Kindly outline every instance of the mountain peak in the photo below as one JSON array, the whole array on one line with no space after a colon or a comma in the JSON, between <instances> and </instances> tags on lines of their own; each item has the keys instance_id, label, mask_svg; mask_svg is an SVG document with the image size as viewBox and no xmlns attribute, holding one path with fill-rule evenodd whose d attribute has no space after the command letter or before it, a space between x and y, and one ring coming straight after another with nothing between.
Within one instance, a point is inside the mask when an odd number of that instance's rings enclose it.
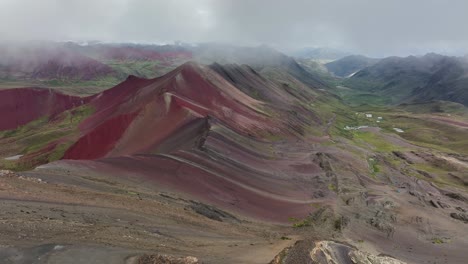
<instances>
[{"instance_id":1,"label":"mountain peak","mask_svg":"<svg viewBox=\"0 0 468 264\"><path fill-rule=\"evenodd\" d=\"M182 69L189 69L200 68L201 66L202 65L194 61L188 61L184 63L177 68Z\"/></svg>"}]
</instances>

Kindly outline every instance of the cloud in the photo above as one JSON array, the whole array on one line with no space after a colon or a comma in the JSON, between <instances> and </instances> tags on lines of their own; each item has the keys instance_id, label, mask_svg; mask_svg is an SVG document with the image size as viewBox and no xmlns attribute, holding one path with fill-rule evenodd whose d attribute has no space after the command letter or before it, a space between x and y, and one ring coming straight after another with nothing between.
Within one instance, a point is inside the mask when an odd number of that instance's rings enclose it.
<instances>
[{"instance_id":1,"label":"cloud","mask_svg":"<svg viewBox=\"0 0 468 264\"><path fill-rule=\"evenodd\" d=\"M148 42L171 42L177 40L189 42L208 42L213 41L247 45L268 44L284 49L308 46L329 46L375 56L395 54L422 53L430 50L451 53L468 52L468 17L465 13L468 8L468 1L460 0L393 0L389 1L365 0L293 0L286 1L266 0L85 0L0 0L0 37L5 40L25 40L29 39L50 40L90 40Z\"/></svg>"}]
</instances>

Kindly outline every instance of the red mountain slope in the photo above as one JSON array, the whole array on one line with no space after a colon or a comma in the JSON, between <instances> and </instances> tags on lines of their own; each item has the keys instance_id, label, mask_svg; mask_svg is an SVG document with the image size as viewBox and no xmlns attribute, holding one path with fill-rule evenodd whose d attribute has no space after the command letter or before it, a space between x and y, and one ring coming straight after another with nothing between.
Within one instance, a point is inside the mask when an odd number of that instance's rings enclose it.
<instances>
[{"instance_id":1,"label":"red mountain slope","mask_svg":"<svg viewBox=\"0 0 468 264\"><path fill-rule=\"evenodd\" d=\"M241 92L210 69L190 63L187 63L165 76L151 80L145 80L131 77L117 87L99 94L90 103L96 110L95 114L83 122L80 126L84 136L65 154L65 159L90 159L150 152L169 135L189 122L211 116L218 119L231 126L231 128L242 133L255 133L270 127L266 114L262 113L262 103L253 99ZM101 137L99 131L107 133L103 139L106 143L98 144L89 138ZM116 149L108 149L114 145ZM108 151L101 150L101 146Z\"/></svg>"},{"instance_id":2,"label":"red mountain slope","mask_svg":"<svg viewBox=\"0 0 468 264\"><path fill-rule=\"evenodd\" d=\"M79 124L79 135L72 135L73 144L67 147L63 156L63 160L89 160L79 162L84 166L92 166L97 173L110 174L116 177L130 175L149 180L225 208L255 217L284 222L290 217L304 217L314 209L309 206L312 201L326 202L335 195L327 189L330 179L317 177L323 174L322 170L310 157L310 151L302 142L317 140L313 138L302 138L301 133L316 118L312 112L297 104L298 97L313 100L313 92L290 93L286 88L268 81L251 69L233 66L223 69L218 65L216 69L187 62L175 70L159 78L149 80L132 77L113 88L83 100L95 112ZM248 95L257 90L264 96L263 102ZM281 141L270 141L269 137L281 138ZM64 161L72 165L76 162Z\"/></svg>"},{"instance_id":3,"label":"red mountain slope","mask_svg":"<svg viewBox=\"0 0 468 264\"><path fill-rule=\"evenodd\" d=\"M51 89L29 88L25 88L21 89L16 89L0 90L0 112L2 116L0 120L0 131L14 129L42 117L51 117L64 111L84 104L88 102L91 98L83 98L62 94Z\"/></svg>"}]
</instances>

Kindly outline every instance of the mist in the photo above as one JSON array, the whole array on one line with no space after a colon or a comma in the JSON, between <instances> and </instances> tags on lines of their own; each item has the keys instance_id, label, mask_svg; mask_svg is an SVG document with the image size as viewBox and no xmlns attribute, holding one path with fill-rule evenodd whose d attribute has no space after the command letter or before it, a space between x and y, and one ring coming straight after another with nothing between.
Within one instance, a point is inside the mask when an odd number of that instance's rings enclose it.
<instances>
[{"instance_id":1,"label":"mist","mask_svg":"<svg viewBox=\"0 0 468 264\"><path fill-rule=\"evenodd\" d=\"M241 45L256 45L267 44L281 50L286 51L307 47L329 47L376 57L395 55L423 54L427 52L435 52L453 55L463 55L468 53L468 17L465 13L468 9L468 2L461 0L446 1L438 0L398 0L386 1L364 0L292 0L286 1L258 0L254 1L242 0L204 0L194 1L186 0L164 1L139 0L0 0L0 41L68 41L82 41L97 40L109 42L130 42L164 44L179 41L192 43L217 42Z\"/></svg>"}]
</instances>

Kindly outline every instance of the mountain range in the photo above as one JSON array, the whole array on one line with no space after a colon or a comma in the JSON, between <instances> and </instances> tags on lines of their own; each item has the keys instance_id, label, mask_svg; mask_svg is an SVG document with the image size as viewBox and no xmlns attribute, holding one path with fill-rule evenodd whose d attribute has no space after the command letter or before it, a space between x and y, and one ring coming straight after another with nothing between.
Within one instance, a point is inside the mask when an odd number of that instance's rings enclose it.
<instances>
[{"instance_id":1,"label":"mountain range","mask_svg":"<svg viewBox=\"0 0 468 264\"><path fill-rule=\"evenodd\" d=\"M326 61L332 61L340 59L344 57L352 55L350 52L343 51L339 49L319 47L305 47L307 48L303 48L291 53L291 55L298 58L309 59L319 60Z\"/></svg>"},{"instance_id":2,"label":"mountain range","mask_svg":"<svg viewBox=\"0 0 468 264\"><path fill-rule=\"evenodd\" d=\"M381 60L360 70L343 82L344 85L358 91L375 94L387 98L387 103L395 104L411 102L420 102L436 100L442 100L455 102L468 105L467 73L468 63L465 58L455 57L451 57L435 54L429 54L420 57L412 56L403 58L397 57L390 57Z\"/></svg>"},{"instance_id":3,"label":"mountain range","mask_svg":"<svg viewBox=\"0 0 468 264\"><path fill-rule=\"evenodd\" d=\"M330 62L324 65L329 71L336 76L341 77L350 77L356 73L379 62L379 59L370 58L360 55L350 55L335 61Z\"/></svg>"},{"instance_id":4,"label":"mountain range","mask_svg":"<svg viewBox=\"0 0 468 264\"><path fill-rule=\"evenodd\" d=\"M0 243L7 245L0 250L0 258L19 262L39 259L45 263L61 263L79 260L86 263L270 263L427 263L436 260L445 263L465 263L467 246L468 116L465 79L466 59L432 54L418 57L371 59L361 56L348 56L326 64L310 58L293 58L266 46L242 47L216 44L155 46L151 45L59 43L52 47L17 48L2 54L3 81L0 96L0 199L3 208L0 214ZM105 87L103 80L116 84Z\"/></svg>"}]
</instances>

